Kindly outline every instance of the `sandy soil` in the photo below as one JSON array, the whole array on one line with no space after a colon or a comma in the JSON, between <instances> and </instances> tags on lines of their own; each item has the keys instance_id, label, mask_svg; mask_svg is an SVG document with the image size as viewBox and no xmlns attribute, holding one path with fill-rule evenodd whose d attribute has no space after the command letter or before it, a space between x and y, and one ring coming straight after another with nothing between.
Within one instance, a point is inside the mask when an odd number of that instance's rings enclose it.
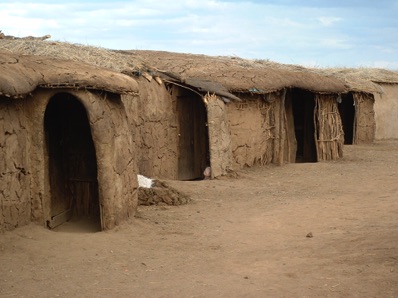
<instances>
[{"instance_id":1,"label":"sandy soil","mask_svg":"<svg viewBox=\"0 0 398 298\"><path fill-rule=\"evenodd\" d=\"M281 167L254 168L240 172L237 178L224 178L219 180L188 182L170 182L172 186L192 195L193 203L178 207L140 207L137 216L131 222L111 231L91 233L89 226L64 225L59 231L50 231L34 224L0 235L0 297L398 297L398 142L385 142L366 146L346 146L344 159L334 162L307 164L292 164Z\"/></svg>"}]
</instances>

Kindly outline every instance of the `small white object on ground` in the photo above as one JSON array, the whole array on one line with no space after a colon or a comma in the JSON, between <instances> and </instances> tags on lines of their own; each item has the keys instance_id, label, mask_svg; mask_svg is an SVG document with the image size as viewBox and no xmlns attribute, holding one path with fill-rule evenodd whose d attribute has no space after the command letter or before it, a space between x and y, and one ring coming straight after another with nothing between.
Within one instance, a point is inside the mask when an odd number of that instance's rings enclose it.
<instances>
[{"instance_id":1,"label":"small white object on ground","mask_svg":"<svg viewBox=\"0 0 398 298\"><path fill-rule=\"evenodd\" d=\"M203 174L204 175L204 179L206 180L211 179L211 167L206 167Z\"/></svg>"},{"instance_id":2,"label":"small white object on ground","mask_svg":"<svg viewBox=\"0 0 398 298\"><path fill-rule=\"evenodd\" d=\"M137 175L139 187L147 188L151 188L153 185L153 180L142 175Z\"/></svg>"}]
</instances>

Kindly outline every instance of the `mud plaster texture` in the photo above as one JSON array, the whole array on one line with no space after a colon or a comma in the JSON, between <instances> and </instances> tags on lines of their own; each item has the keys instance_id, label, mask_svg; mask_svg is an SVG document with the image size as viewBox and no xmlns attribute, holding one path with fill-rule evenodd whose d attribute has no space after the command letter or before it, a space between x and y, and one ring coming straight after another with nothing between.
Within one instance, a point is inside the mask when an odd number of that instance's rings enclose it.
<instances>
[{"instance_id":1,"label":"mud plaster texture","mask_svg":"<svg viewBox=\"0 0 398 298\"><path fill-rule=\"evenodd\" d=\"M178 155L177 151L178 139L178 124L176 112L175 99L164 85L160 85L154 79L150 82L143 78L139 78L140 92L139 99L130 95L123 95L122 99L125 106L129 121L129 127L131 132L135 135L134 139L137 149L137 153L136 157L137 161L139 174L153 178L177 179L178 163Z\"/></svg>"},{"instance_id":2,"label":"mud plaster texture","mask_svg":"<svg viewBox=\"0 0 398 298\"><path fill-rule=\"evenodd\" d=\"M375 119L375 115L374 104L375 100L373 95L368 93L354 93L354 100L356 108L355 111L356 115L355 122L355 129L354 144L367 144L372 143L375 139L376 124Z\"/></svg>"},{"instance_id":3,"label":"mud plaster texture","mask_svg":"<svg viewBox=\"0 0 398 298\"><path fill-rule=\"evenodd\" d=\"M228 115L226 111L226 105L217 95L206 95L204 99L206 105L208 120L209 144L211 167L211 174L212 178L228 174L233 171L233 166L231 144L230 125L228 119Z\"/></svg>"},{"instance_id":4,"label":"mud plaster texture","mask_svg":"<svg viewBox=\"0 0 398 298\"><path fill-rule=\"evenodd\" d=\"M234 165L235 168L242 168L246 166L250 167L254 165L265 165L270 163L275 159L278 154L275 144L279 142L280 130L279 125L284 125L277 121L275 115L278 111L276 107L280 99L274 98L271 103L268 103L258 97L252 97L248 95L244 97L242 102L231 102L226 105L231 136L231 147ZM275 93L271 96L277 96Z\"/></svg>"},{"instance_id":5,"label":"mud plaster texture","mask_svg":"<svg viewBox=\"0 0 398 298\"><path fill-rule=\"evenodd\" d=\"M29 121L24 110L24 106L23 101L14 101L0 97L0 136L0 200L0 230L9 230L19 226L23 226L30 222L31 216L31 199L30 186L32 175L30 166L31 162L28 148L30 144L29 135Z\"/></svg>"},{"instance_id":6,"label":"mud plaster texture","mask_svg":"<svg viewBox=\"0 0 398 298\"><path fill-rule=\"evenodd\" d=\"M374 103L375 117L376 125L375 138L379 140L386 139L398 139L398 122L396 121L398 117L398 84L380 84L383 90L383 94L375 93L375 105Z\"/></svg>"},{"instance_id":7,"label":"mud plaster texture","mask_svg":"<svg viewBox=\"0 0 398 298\"><path fill-rule=\"evenodd\" d=\"M51 198L49 182L48 159L44 129L44 116L47 104L52 96L61 92L66 92L74 96L85 106L90 125L97 158L99 198L102 211L102 229L109 229L133 216L137 205L137 190L138 186L134 158L135 154L132 144L132 138L123 104L117 95L107 98L107 93L99 94L87 91L73 91L69 89L37 89L31 97L15 101L3 98L0 102L1 119L0 124L5 131L0 140L2 160L0 172L2 178L0 182L1 196L0 229L7 230L26 224L31 220L44 225L51 215Z\"/></svg>"}]
</instances>

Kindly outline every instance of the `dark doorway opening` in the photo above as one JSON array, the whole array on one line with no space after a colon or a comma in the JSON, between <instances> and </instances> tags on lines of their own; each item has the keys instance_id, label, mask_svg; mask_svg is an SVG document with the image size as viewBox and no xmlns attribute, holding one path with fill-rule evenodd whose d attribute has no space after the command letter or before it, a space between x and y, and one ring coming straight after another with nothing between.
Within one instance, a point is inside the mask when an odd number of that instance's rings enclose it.
<instances>
[{"instance_id":1,"label":"dark doorway opening","mask_svg":"<svg viewBox=\"0 0 398 298\"><path fill-rule=\"evenodd\" d=\"M207 112L201 96L195 93L184 90L184 93L177 97L177 109L179 120L179 146L178 169L178 180L198 180L203 179L203 173L206 167L210 166L209 143L207 120Z\"/></svg>"},{"instance_id":2,"label":"dark doorway opening","mask_svg":"<svg viewBox=\"0 0 398 298\"><path fill-rule=\"evenodd\" d=\"M338 107L343 127L344 135L344 144L353 144L354 140L354 135L355 127L354 129L355 121L355 108L354 99L352 93L348 93L341 96L341 103L339 103Z\"/></svg>"},{"instance_id":3,"label":"dark doorway opening","mask_svg":"<svg viewBox=\"0 0 398 298\"><path fill-rule=\"evenodd\" d=\"M299 89L292 89L291 92L292 106L294 122L294 130L297 143L296 162L317 162L317 155L315 139L315 125L314 121L315 99L313 93Z\"/></svg>"},{"instance_id":4,"label":"dark doorway opening","mask_svg":"<svg viewBox=\"0 0 398 298\"><path fill-rule=\"evenodd\" d=\"M47 224L49 228L54 228L66 222L77 223L85 228L95 231L101 230L100 212L100 207L98 191L96 154L85 107L72 95L65 93L60 93L51 98L47 106L44 119L44 124L49 161L49 174L51 198L51 217Z\"/></svg>"}]
</instances>

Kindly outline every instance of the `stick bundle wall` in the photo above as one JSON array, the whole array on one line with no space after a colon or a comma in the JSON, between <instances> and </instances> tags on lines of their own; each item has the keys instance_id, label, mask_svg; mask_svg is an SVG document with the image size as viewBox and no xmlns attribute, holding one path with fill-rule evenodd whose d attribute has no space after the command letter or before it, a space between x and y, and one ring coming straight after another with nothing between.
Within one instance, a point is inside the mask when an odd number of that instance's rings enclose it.
<instances>
[{"instance_id":1,"label":"stick bundle wall","mask_svg":"<svg viewBox=\"0 0 398 298\"><path fill-rule=\"evenodd\" d=\"M322 95L318 94L316 97L316 108L314 120L316 125L317 151L319 161L334 160L343 157L344 134L341 120L336 99L336 95Z\"/></svg>"}]
</instances>

